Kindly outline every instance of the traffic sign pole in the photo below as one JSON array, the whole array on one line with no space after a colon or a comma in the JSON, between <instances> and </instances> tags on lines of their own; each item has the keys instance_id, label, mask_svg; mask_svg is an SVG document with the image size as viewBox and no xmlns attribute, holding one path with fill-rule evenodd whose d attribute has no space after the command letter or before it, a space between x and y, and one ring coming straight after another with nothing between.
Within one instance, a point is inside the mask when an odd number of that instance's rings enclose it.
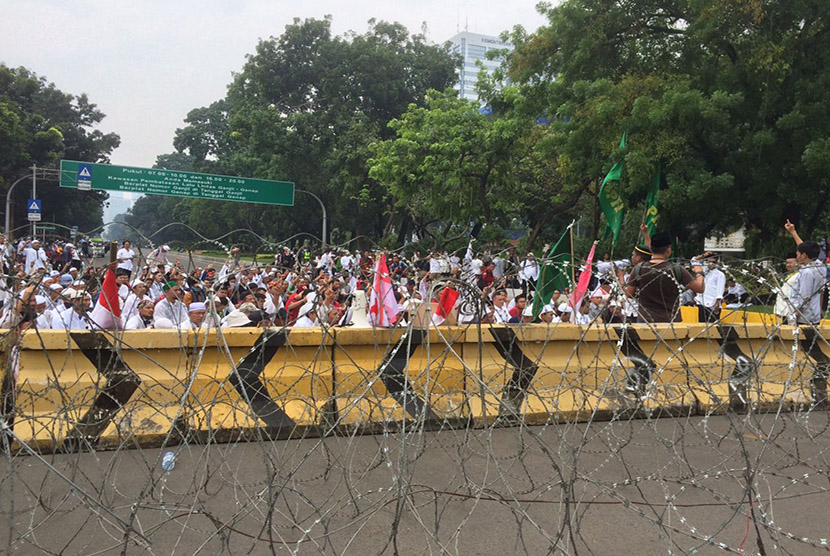
<instances>
[{"instance_id":1,"label":"traffic sign pole","mask_svg":"<svg viewBox=\"0 0 830 556\"><path fill-rule=\"evenodd\" d=\"M33 165L32 170L32 199L35 200L37 199L36 191L37 175L37 169L36 165ZM36 237L34 221L30 214L29 218L32 222L32 238ZM37 220L40 221L40 214L38 211L37 216Z\"/></svg>"}]
</instances>

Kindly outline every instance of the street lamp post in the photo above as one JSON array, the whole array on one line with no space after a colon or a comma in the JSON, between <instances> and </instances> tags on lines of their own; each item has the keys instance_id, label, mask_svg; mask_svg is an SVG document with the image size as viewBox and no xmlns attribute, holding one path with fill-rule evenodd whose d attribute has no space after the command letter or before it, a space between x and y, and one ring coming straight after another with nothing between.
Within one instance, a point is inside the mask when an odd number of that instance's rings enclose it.
<instances>
[{"instance_id":1,"label":"street lamp post","mask_svg":"<svg viewBox=\"0 0 830 556\"><path fill-rule=\"evenodd\" d=\"M305 193L311 196L318 201L322 210L322 231L321 235L322 245L325 250L326 244L327 213L325 206L322 201L318 196L314 194L309 191L300 189L296 189L296 192Z\"/></svg>"},{"instance_id":2,"label":"street lamp post","mask_svg":"<svg viewBox=\"0 0 830 556\"><path fill-rule=\"evenodd\" d=\"M33 198L36 198L36 175L38 170L46 180L57 171L54 170L32 167L33 172L18 179L14 182L12 184L6 192L5 207L5 217L4 234L10 234L10 224L12 192L16 185L30 178L32 179L32 192ZM11 237L6 238L11 241Z\"/></svg>"},{"instance_id":3,"label":"street lamp post","mask_svg":"<svg viewBox=\"0 0 830 556\"><path fill-rule=\"evenodd\" d=\"M6 193L5 212L5 220L4 233L9 235L8 240L10 241L13 239L10 235L10 224L11 202L11 196L12 192L16 185L28 179L33 177L33 174L29 174L20 178L13 183L9 188Z\"/></svg>"}]
</instances>

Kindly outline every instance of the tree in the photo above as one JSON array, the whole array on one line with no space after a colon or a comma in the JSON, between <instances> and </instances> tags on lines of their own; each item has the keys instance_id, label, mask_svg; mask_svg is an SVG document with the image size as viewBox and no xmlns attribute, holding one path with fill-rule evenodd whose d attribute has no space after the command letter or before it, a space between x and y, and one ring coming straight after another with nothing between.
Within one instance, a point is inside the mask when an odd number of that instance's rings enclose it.
<instances>
[{"instance_id":1,"label":"tree","mask_svg":"<svg viewBox=\"0 0 830 556\"><path fill-rule=\"evenodd\" d=\"M372 144L374 156L370 161L370 176L385 186L396 207L413 220L421 234L433 236L439 244L448 239L454 224L459 224L463 230L470 221L478 221L506 225L514 197L507 194L509 189L519 187L514 172L514 164L524 148L521 138L524 132L522 122L513 119L488 116L480 112L477 104L457 97L452 89L445 92L431 91L423 107L413 105L401 118L390 122L389 126L396 134L395 138Z\"/></svg>"},{"instance_id":2,"label":"tree","mask_svg":"<svg viewBox=\"0 0 830 556\"><path fill-rule=\"evenodd\" d=\"M500 91L490 90L489 110L480 110L478 104L457 97L455 91L430 91L425 107L413 106L399 119L392 121L389 126L396 134L395 138L372 144L373 157L370 161L370 175L386 187L397 209L410 218L422 236L429 235L437 246L446 242L465 230L469 222L476 221L503 229L519 224L532 230L528 242L530 248L539 237L551 238L562 230L545 228L558 216L574 209L590 182L569 184L562 179L558 159L550 153L556 142L556 130L537 121L536 117L520 108L523 102L516 89L508 87Z\"/></svg>"},{"instance_id":3,"label":"tree","mask_svg":"<svg viewBox=\"0 0 830 556\"><path fill-rule=\"evenodd\" d=\"M296 182L297 187L318 195L326 206L333 226L349 231L347 235L380 237L389 221L383 197L385 191L368 174L369 143L390 136L386 123L404 112L411 103L421 104L428 88L444 89L454 81L457 61L441 46L428 44L422 35L412 35L400 24L370 20L367 33L333 37L328 19L295 20L281 36L261 41L231 85L226 98L189 113L184 128L177 130L174 147L192 158L194 170ZM297 195L293 209L257 205L214 206L211 202L188 200L185 205L199 208L190 213L191 222L218 232L243 227L279 239L301 232L317 235L321 216L317 202L308 196Z\"/></svg>"},{"instance_id":4,"label":"tree","mask_svg":"<svg viewBox=\"0 0 830 556\"><path fill-rule=\"evenodd\" d=\"M510 56L510 74L527 100L525 107L561 122L563 137L559 150L567 180L595 178L610 166L623 130L629 134L624 187L630 207L640 207L657 164L662 161L667 187L659 193L663 223L679 234L699 239L713 231L729 231L743 224L764 242L778 232L785 218L797 221L808 236L827 215L830 186L826 177L830 116L825 86L830 80L830 39L827 3L817 0L782 3L731 0L726 2L569 0L556 7L541 5L549 24L528 35L519 29L511 37L517 48ZM639 219L636 208L629 217Z\"/></svg>"},{"instance_id":5,"label":"tree","mask_svg":"<svg viewBox=\"0 0 830 556\"><path fill-rule=\"evenodd\" d=\"M0 63L0 185L6 189L18 178L28 174L32 166L55 168L60 158L96 162L108 162L109 155L119 144L119 137L112 133L106 134L94 128L105 117L85 95L74 96L60 91L51 83L24 68L10 68ZM76 225L82 230L90 230L103 224L103 205L108 197L107 192L95 191L84 192L71 189L61 189L56 182L40 180L38 184L38 196L44 199L44 219L68 226ZM22 184L15 190L12 211L13 222L18 225L26 221L26 195L21 193Z\"/></svg>"}]
</instances>

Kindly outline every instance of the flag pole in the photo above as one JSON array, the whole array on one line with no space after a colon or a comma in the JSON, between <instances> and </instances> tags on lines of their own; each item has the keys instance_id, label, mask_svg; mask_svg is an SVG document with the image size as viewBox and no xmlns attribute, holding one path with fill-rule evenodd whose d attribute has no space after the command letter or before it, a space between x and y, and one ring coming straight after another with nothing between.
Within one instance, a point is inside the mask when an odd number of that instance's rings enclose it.
<instances>
[{"instance_id":1,"label":"flag pole","mask_svg":"<svg viewBox=\"0 0 830 556\"><path fill-rule=\"evenodd\" d=\"M574 244L574 237L573 226L569 227L570 237L571 265L571 283L575 285L575 280L574 263L575 259Z\"/></svg>"}]
</instances>

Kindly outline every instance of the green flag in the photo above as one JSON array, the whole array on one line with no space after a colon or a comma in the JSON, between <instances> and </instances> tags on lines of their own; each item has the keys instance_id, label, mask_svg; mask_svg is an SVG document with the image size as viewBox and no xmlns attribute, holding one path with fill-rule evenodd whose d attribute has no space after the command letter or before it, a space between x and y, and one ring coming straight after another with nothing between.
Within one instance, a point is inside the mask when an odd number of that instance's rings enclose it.
<instances>
[{"instance_id":1,"label":"green flag","mask_svg":"<svg viewBox=\"0 0 830 556\"><path fill-rule=\"evenodd\" d=\"M613 245L616 246L623 219L625 205L621 189L621 175L623 167L623 160L619 160L611 169L607 174L602 183L599 193L599 201L601 209L606 217L607 225L606 230L613 235ZM620 143L620 149L625 149L626 134L624 133Z\"/></svg>"},{"instance_id":2,"label":"green flag","mask_svg":"<svg viewBox=\"0 0 830 556\"><path fill-rule=\"evenodd\" d=\"M653 236L656 228L659 217L658 198L657 198L661 180L661 163L658 163L651 190L650 190L646 199L646 213L644 223L648 228L649 235Z\"/></svg>"},{"instance_id":3,"label":"green flag","mask_svg":"<svg viewBox=\"0 0 830 556\"><path fill-rule=\"evenodd\" d=\"M541 262L542 264L532 307L534 319L538 317L543 307L550 302L555 290L562 290L570 286L569 271L569 266L571 262L569 235L573 222L566 230L546 256Z\"/></svg>"}]
</instances>

